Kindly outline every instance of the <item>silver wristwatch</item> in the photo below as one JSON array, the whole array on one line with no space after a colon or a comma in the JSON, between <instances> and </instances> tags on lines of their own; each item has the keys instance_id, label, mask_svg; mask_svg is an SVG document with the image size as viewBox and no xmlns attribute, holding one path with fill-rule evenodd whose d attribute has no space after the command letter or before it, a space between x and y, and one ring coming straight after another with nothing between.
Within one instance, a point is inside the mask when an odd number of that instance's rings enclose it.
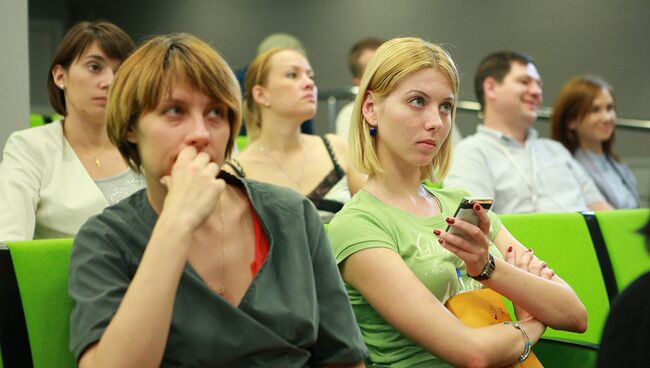
<instances>
[{"instance_id":1,"label":"silver wristwatch","mask_svg":"<svg viewBox=\"0 0 650 368\"><path fill-rule=\"evenodd\" d=\"M495 269L495 262L493 257L492 254L488 253L488 261L479 275L473 276L468 273L468 276L478 281L481 281L489 279L492 275Z\"/></svg>"}]
</instances>

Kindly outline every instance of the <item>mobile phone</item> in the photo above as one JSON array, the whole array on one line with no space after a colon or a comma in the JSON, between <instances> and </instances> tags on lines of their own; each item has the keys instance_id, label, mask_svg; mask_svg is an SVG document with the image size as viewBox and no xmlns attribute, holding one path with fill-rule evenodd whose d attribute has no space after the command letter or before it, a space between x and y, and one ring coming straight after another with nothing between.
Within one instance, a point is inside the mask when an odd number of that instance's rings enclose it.
<instances>
[{"instance_id":1,"label":"mobile phone","mask_svg":"<svg viewBox=\"0 0 650 368\"><path fill-rule=\"evenodd\" d=\"M479 220L477 216L474 212L472 208L474 203L478 203L486 210L490 209L493 204L494 200L490 198L480 197L465 197L461 202L458 207L454 215L454 218L458 218L475 225L479 225ZM460 235L463 231L455 227L448 226L446 230L448 232L455 235Z\"/></svg>"}]
</instances>

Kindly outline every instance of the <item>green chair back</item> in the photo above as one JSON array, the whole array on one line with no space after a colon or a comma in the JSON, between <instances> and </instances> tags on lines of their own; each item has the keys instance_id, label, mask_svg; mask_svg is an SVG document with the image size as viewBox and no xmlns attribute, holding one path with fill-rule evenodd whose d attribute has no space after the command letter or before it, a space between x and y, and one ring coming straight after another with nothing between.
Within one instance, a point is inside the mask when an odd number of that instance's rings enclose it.
<instances>
[{"instance_id":1,"label":"green chair back","mask_svg":"<svg viewBox=\"0 0 650 368\"><path fill-rule=\"evenodd\" d=\"M69 260L73 239L52 239L8 243L0 253L5 260L9 257L17 283L19 294L19 300L7 300L3 299L2 303L17 303L22 305L31 354L31 359L34 367L75 367L75 360L73 355L69 350L69 318L72 305L72 301L67 292L68 270ZM6 283L5 271L0 283ZM20 329L16 328L11 333L20 334ZM3 350L3 356L7 359L7 351Z\"/></svg>"},{"instance_id":2,"label":"green chair back","mask_svg":"<svg viewBox=\"0 0 650 368\"><path fill-rule=\"evenodd\" d=\"M239 151L239 152L243 151L246 147L248 142L248 137L246 136L238 136L236 139L236 144Z\"/></svg>"},{"instance_id":3,"label":"green chair back","mask_svg":"<svg viewBox=\"0 0 650 368\"><path fill-rule=\"evenodd\" d=\"M534 348L535 353L540 361L545 367L560 368L595 367L597 362L598 350L596 347L589 345L583 345L575 343L570 343L542 338L537 343Z\"/></svg>"},{"instance_id":4,"label":"green chair back","mask_svg":"<svg viewBox=\"0 0 650 368\"><path fill-rule=\"evenodd\" d=\"M552 214L540 213L532 214L500 215L503 225L525 246L534 249L536 255L548 263L553 270L573 288L587 309L588 315L588 330L583 334L547 329L544 336L548 338L592 344L598 344L609 309L609 300L597 255L593 245L589 230L583 217L580 213L572 213Z\"/></svg>"},{"instance_id":5,"label":"green chair back","mask_svg":"<svg viewBox=\"0 0 650 368\"><path fill-rule=\"evenodd\" d=\"M64 116L56 113L51 115L50 114L49 120L50 122L62 120L64 119Z\"/></svg>"},{"instance_id":6,"label":"green chair back","mask_svg":"<svg viewBox=\"0 0 650 368\"><path fill-rule=\"evenodd\" d=\"M622 210L597 212L595 215L602 233L611 262L616 283L620 292L639 276L644 273L650 270L650 256L645 245L645 238L637 231L644 225L645 225L650 217L650 209Z\"/></svg>"},{"instance_id":7,"label":"green chair back","mask_svg":"<svg viewBox=\"0 0 650 368\"><path fill-rule=\"evenodd\" d=\"M44 124L45 124L45 117L40 114L34 113L30 113L30 122L29 126L32 127L40 126Z\"/></svg>"}]
</instances>

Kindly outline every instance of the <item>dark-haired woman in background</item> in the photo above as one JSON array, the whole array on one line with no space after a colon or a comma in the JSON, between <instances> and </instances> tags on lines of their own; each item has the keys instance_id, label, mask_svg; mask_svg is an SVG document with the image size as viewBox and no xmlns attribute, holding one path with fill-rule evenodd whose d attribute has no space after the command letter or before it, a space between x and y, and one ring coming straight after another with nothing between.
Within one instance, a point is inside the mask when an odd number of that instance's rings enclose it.
<instances>
[{"instance_id":1,"label":"dark-haired woman in background","mask_svg":"<svg viewBox=\"0 0 650 368\"><path fill-rule=\"evenodd\" d=\"M47 84L50 101L56 112L66 117L45 126L15 132L8 138L0 171L0 241L74 236L84 222L107 206L115 203L144 186L144 180L128 168L118 151L110 142L106 132L105 115L108 89L119 66L136 45L120 27L108 22L80 22L69 30L58 47L52 62Z\"/></svg>"},{"instance_id":2,"label":"dark-haired woman in background","mask_svg":"<svg viewBox=\"0 0 650 368\"><path fill-rule=\"evenodd\" d=\"M637 208L641 205L636 187L636 180L630 169L620 159L613 149L616 120L615 102L612 88L605 82L599 78L583 76L572 79L562 88L555 102L551 119L552 131L552 138L562 143L574 156L577 161L585 168L609 203L616 208Z\"/></svg>"}]
</instances>

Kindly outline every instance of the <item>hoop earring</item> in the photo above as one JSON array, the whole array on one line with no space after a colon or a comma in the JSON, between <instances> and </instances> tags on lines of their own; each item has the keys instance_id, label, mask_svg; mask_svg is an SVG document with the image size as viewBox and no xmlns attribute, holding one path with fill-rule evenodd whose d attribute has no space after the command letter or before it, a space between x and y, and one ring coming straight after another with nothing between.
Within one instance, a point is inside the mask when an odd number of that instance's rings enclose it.
<instances>
[{"instance_id":1,"label":"hoop earring","mask_svg":"<svg viewBox=\"0 0 650 368\"><path fill-rule=\"evenodd\" d=\"M375 137L377 134L377 128L375 126L371 126L369 129L369 133L371 137Z\"/></svg>"}]
</instances>

